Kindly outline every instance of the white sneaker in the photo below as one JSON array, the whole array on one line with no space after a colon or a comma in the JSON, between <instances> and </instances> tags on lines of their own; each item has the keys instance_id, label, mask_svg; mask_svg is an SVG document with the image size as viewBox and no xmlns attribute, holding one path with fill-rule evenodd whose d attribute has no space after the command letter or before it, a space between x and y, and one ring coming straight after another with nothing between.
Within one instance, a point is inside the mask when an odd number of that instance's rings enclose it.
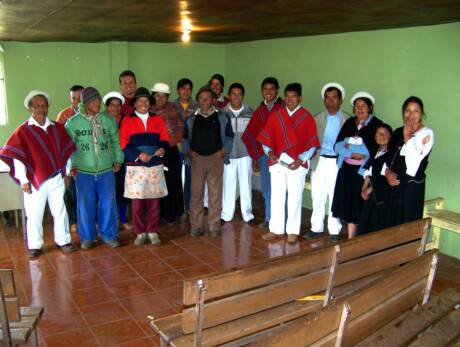
<instances>
[{"instance_id":1,"label":"white sneaker","mask_svg":"<svg viewBox=\"0 0 460 347\"><path fill-rule=\"evenodd\" d=\"M158 234L156 233L148 233L148 237L151 243L154 244L161 244L161 241Z\"/></svg>"},{"instance_id":2,"label":"white sneaker","mask_svg":"<svg viewBox=\"0 0 460 347\"><path fill-rule=\"evenodd\" d=\"M141 233L143 234L138 234L134 242L135 245L140 246L138 245L143 245L145 243L146 239L146 233Z\"/></svg>"}]
</instances>

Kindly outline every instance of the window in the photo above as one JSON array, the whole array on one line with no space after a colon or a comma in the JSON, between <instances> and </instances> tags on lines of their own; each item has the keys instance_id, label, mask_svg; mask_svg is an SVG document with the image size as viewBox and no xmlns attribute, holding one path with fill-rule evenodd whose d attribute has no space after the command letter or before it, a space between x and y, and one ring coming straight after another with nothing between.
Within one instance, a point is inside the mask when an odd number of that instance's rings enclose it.
<instances>
[{"instance_id":1,"label":"window","mask_svg":"<svg viewBox=\"0 0 460 347\"><path fill-rule=\"evenodd\" d=\"M4 73L3 54L3 50L1 46L0 47L0 126L2 125L6 125L7 123L7 117L6 98L6 93L5 84Z\"/></svg>"}]
</instances>

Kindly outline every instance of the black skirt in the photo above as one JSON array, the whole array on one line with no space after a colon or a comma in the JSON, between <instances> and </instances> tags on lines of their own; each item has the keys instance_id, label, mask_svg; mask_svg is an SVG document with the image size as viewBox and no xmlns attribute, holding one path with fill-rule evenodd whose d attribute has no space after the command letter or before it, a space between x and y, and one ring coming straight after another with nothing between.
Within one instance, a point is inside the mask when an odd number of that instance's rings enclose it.
<instances>
[{"instance_id":1,"label":"black skirt","mask_svg":"<svg viewBox=\"0 0 460 347\"><path fill-rule=\"evenodd\" d=\"M362 205L361 190L363 183L363 177L358 172L360 165L350 165L344 162L343 163L338 173L336 181L331 211L334 217L339 218L347 223L351 223L358 224L360 219Z\"/></svg>"},{"instance_id":2,"label":"black skirt","mask_svg":"<svg viewBox=\"0 0 460 347\"><path fill-rule=\"evenodd\" d=\"M388 208L384 201L377 201L375 197L374 193L371 193L368 199L364 202L362 206L361 215L357 231L358 235L362 235L371 232L381 230L386 228L387 213L386 212Z\"/></svg>"},{"instance_id":3,"label":"black skirt","mask_svg":"<svg viewBox=\"0 0 460 347\"><path fill-rule=\"evenodd\" d=\"M183 214L184 210L184 206L182 184L182 165L177 146L174 146L167 149L163 159L164 165L169 170L164 172L167 187L168 191L168 195L160 199L160 217L170 221Z\"/></svg>"},{"instance_id":4,"label":"black skirt","mask_svg":"<svg viewBox=\"0 0 460 347\"><path fill-rule=\"evenodd\" d=\"M388 212L387 221L387 226L393 226L405 223L423 218L423 213L425 190L425 181L424 177L421 181L417 181L414 179L410 179L407 183L400 186L392 187L389 192Z\"/></svg>"}]
</instances>

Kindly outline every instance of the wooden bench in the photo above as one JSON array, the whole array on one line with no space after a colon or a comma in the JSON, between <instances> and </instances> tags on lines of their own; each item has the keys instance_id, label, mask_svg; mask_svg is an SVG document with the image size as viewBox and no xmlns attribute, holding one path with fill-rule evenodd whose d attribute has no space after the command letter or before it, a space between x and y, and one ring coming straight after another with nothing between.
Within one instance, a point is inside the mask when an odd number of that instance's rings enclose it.
<instances>
[{"instance_id":1,"label":"wooden bench","mask_svg":"<svg viewBox=\"0 0 460 347\"><path fill-rule=\"evenodd\" d=\"M439 249L440 237L441 229L448 230L460 234L460 213L455 212L444 209L444 199L440 197L436 198L425 201L424 214L425 217L430 217L432 220L432 242L433 248Z\"/></svg>"},{"instance_id":2,"label":"wooden bench","mask_svg":"<svg viewBox=\"0 0 460 347\"><path fill-rule=\"evenodd\" d=\"M340 299L328 306L315 312L264 332L250 341L245 341L244 345L253 346L277 346L282 347L313 346L317 347L324 346L354 346L379 329L417 304L427 305L430 294L438 262L438 252L433 250L395 270L354 293ZM236 346L242 345L233 343L225 346Z\"/></svg>"},{"instance_id":3,"label":"wooden bench","mask_svg":"<svg viewBox=\"0 0 460 347\"><path fill-rule=\"evenodd\" d=\"M34 307L20 307L16 292L12 270L8 270L0 269L0 340L4 345L9 347L27 343L30 338L34 347L38 346L36 329L44 311L42 307L32 308Z\"/></svg>"},{"instance_id":4,"label":"wooden bench","mask_svg":"<svg viewBox=\"0 0 460 347\"><path fill-rule=\"evenodd\" d=\"M423 254L428 236L430 220L424 219L344 241L338 245L316 250L273 259L265 262L236 269L193 278L184 281L183 300L185 307L181 313L162 318L152 320L151 326L161 336L162 346L212 346L229 342L240 338L283 323L317 310L330 303L333 289L335 296L348 294L366 283L372 277L379 273L408 262ZM325 296L321 301L301 301L297 299L319 293Z\"/></svg>"}]
</instances>

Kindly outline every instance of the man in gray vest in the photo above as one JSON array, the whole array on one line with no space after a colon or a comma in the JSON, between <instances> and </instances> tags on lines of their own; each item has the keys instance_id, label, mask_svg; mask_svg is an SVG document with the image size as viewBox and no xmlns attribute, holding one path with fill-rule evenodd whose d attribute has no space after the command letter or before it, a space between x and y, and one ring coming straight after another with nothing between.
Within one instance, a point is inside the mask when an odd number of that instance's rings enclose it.
<instances>
[{"instance_id":1,"label":"man in gray vest","mask_svg":"<svg viewBox=\"0 0 460 347\"><path fill-rule=\"evenodd\" d=\"M331 241L336 242L339 240L339 236L342 226L340 220L332 216L331 209L337 173L337 154L334 150L336 139L343 124L351 116L340 109L342 101L345 96L345 90L340 84L332 82L325 85L320 92L326 109L314 116L316 124L318 137L321 142L321 147L318 155L313 158L311 162L311 189L312 203L311 230L304 235L305 239L313 238L324 234L324 226L325 208L327 200L329 199L328 214L328 229Z\"/></svg>"}]
</instances>

